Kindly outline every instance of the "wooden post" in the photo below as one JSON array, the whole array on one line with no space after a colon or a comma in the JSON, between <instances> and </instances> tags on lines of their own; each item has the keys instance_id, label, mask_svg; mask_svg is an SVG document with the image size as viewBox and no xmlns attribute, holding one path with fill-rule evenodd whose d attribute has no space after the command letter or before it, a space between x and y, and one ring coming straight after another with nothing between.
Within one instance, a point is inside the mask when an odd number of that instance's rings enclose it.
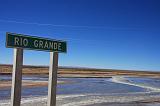
<instances>
[{"instance_id":1,"label":"wooden post","mask_svg":"<svg viewBox=\"0 0 160 106\"><path fill-rule=\"evenodd\" d=\"M21 91L22 79L22 75L23 59L23 49L18 48L14 48L14 57L13 66L12 79L11 98L11 106L20 106L21 102Z\"/></svg>"},{"instance_id":2,"label":"wooden post","mask_svg":"<svg viewBox=\"0 0 160 106\"><path fill-rule=\"evenodd\" d=\"M57 77L58 63L58 52L50 52L50 59L49 74L48 89L48 99L47 106L56 106L56 93L57 81Z\"/></svg>"}]
</instances>

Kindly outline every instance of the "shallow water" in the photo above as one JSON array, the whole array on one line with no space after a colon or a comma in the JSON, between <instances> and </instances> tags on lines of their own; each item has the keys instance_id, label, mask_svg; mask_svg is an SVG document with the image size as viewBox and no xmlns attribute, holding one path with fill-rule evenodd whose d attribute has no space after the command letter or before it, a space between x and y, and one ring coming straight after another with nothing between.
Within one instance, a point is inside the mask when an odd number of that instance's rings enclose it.
<instances>
[{"instance_id":1,"label":"shallow water","mask_svg":"<svg viewBox=\"0 0 160 106\"><path fill-rule=\"evenodd\" d=\"M58 78L58 80L71 82L72 83L62 84L58 84L57 89L57 94L92 94L111 95L127 95L133 93L133 94L144 93L144 95L147 95L147 92L151 92L153 90L148 90L147 86L152 86L153 88L155 87L160 89L160 79L149 78L131 77L117 77L116 80L119 80L119 83L112 81L112 78ZM26 88L22 88L22 97L29 97L34 96L32 97L39 96L46 96L48 91L48 86L44 86L46 87L38 87ZM28 80L47 81L48 79L48 77L46 76L23 76L23 80ZM5 99L9 99L10 97L10 89L0 89L0 100ZM1 75L0 78L0 80L11 80L11 76ZM146 85L143 87L126 84L126 82L129 83L144 85ZM155 95L159 94L158 90L155 94Z\"/></svg>"},{"instance_id":2,"label":"shallow water","mask_svg":"<svg viewBox=\"0 0 160 106\"><path fill-rule=\"evenodd\" d=\"M151 86L155 88L160 88L160 78L148 78L134 77L128 77L128 78L131 82L139 84L139 83L143 84L147 86Z\"/></svg>"}]
</instances>

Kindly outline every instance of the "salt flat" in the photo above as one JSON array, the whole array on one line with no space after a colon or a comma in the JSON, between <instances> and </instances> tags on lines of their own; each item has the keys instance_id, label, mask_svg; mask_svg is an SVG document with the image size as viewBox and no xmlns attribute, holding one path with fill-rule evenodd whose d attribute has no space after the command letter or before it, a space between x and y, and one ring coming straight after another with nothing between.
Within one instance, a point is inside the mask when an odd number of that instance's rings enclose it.
<instances>
[{"instance_id":1,"label":"salt flat","mask_svg":"<svg viewBox=\"0 0 160 106\"><path fill-rule=\"evenodd\" d=\"M146 96L142 94L137 95L131 94L133 95L123 96L111 96L100 94L83 94L79 95L58 95L57 98L57 106L129 106L127 105L134 106L158 106L160 103L160 96L150 95L151 96ZM38 97L24 98L22 99L21 104L23 106L46 106L47 104L47 97L45 96L41 96L43 97ZM1 100L0 102L0 106L8 106L10 105L10 101L8 100Z\"/></svg>"}]
</instances>

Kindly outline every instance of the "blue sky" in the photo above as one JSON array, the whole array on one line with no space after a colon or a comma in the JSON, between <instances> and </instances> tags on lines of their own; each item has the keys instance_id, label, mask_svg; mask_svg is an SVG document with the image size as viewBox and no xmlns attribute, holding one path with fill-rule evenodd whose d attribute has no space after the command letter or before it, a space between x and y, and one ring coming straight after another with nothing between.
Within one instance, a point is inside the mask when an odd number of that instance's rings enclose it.
<instances>
[{"instance_id":1,"label":"blue sky","mask_svg":"<svg viewBox=\"0 0 160 106\"><path fill-rule=\"evenodd\" d=\"M67 54L59 54L59 65L64 66L73 66L84 67L101 68L124 69L139 70L143 70L160 71L160 4L160 0L18 0L20 1L1 0L0 3L0 64L12 64L13 58L13 49L7 48L5 46L5 32L12 32L25 34L49 38L67 40L68 44L68 50ZM49 53L47 52L25 50L24 57L24 64L39 65L49 65Z\"/></svg>"}]
</instances>

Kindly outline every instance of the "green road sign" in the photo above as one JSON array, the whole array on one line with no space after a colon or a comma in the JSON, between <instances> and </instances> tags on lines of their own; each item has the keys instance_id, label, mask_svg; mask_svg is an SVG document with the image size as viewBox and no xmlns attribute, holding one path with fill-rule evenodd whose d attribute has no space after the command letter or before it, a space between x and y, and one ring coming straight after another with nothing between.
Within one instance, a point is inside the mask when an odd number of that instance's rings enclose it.
<instances>
[{"instance_id":1,"label":"green road sign","mask_svg":"<svg viewBox=\"0 0 160 106\"><path fill-rule=\"evenodd\" d=\"M29 49L38 50L47 51L62 52L67 52L67 45L65 41L57 40L50 39L38 37L25 35L12 33L7 33L6 36L6 47L11 48L20 48Z\"/></svg>"}]
</instances>

